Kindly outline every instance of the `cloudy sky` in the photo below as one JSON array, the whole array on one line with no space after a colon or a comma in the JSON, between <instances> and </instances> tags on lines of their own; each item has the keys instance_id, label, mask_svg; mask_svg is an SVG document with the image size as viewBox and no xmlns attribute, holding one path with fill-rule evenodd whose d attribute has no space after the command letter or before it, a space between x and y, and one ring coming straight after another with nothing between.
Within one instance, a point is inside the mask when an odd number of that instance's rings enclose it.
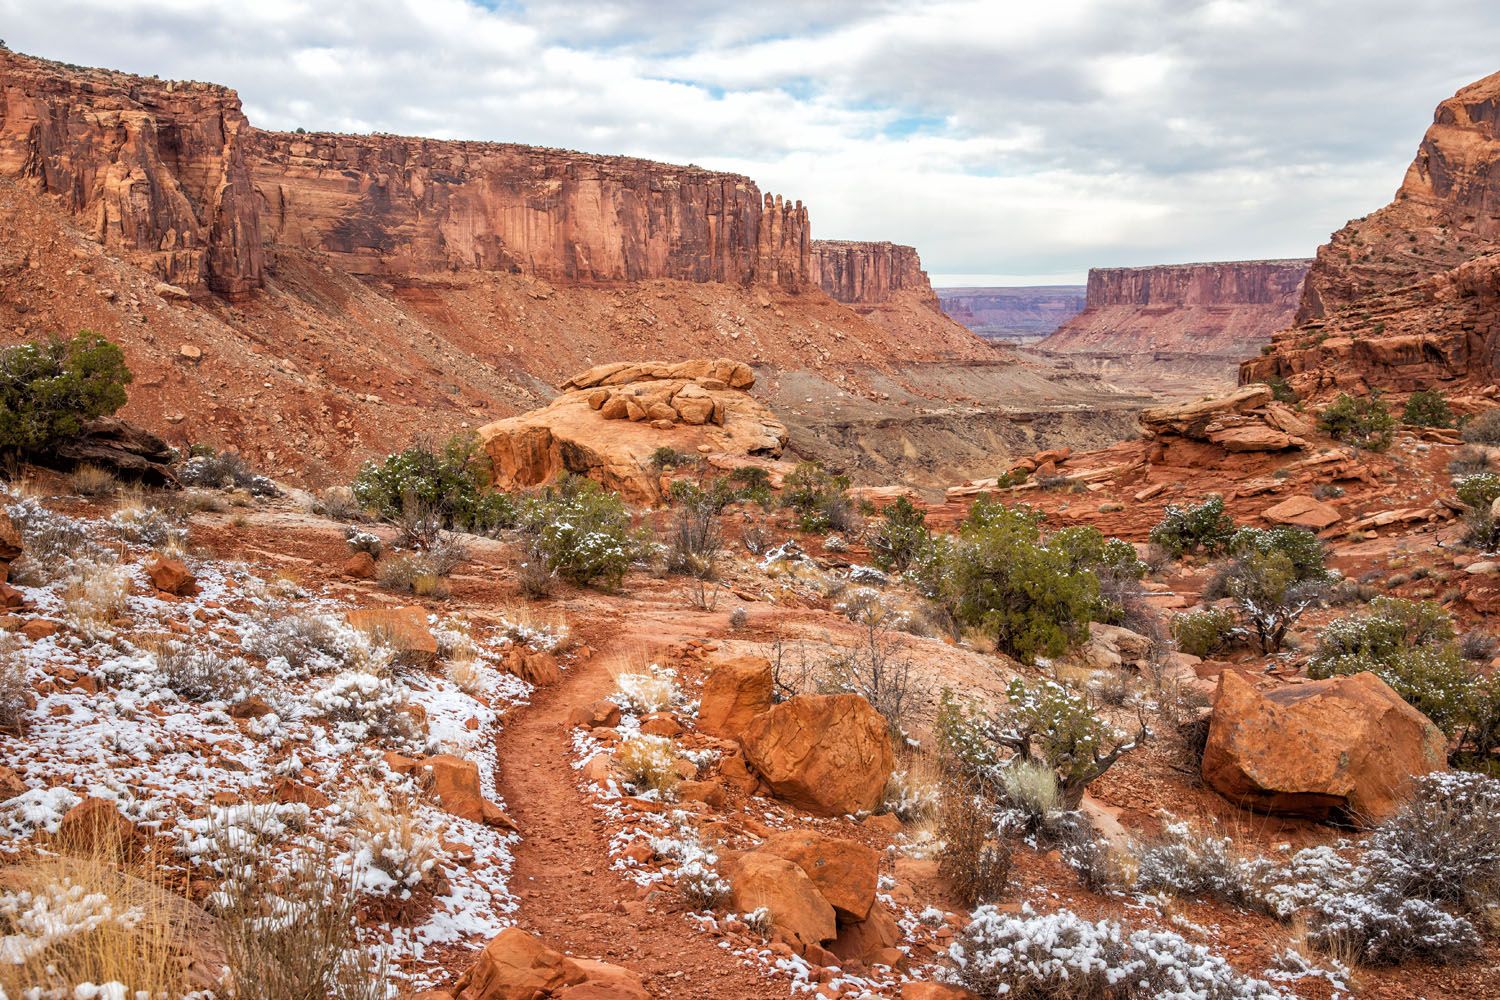
<instances>
[{"instance_id":1,"label":"cloudy sky","mask_svg":"<svg viewBox=\"0 0 1500 1000\"><path fill-rule=\"evenodd\" d=\"M264 127L387 132L524 142L690 163L747 173L763 187L809 203L815 236L914 243L937 282L1021 284L1081 280L1089 266L1310 255L1335 227L1390 200L1437 101L1500 66L1500 3L1487 0L1035 0L1027 2L608 0L593 3L445 0L47 0L0 0L0 35L13 49L67 61L237 87L252 121Z\"/></svg>"}]
</instances>

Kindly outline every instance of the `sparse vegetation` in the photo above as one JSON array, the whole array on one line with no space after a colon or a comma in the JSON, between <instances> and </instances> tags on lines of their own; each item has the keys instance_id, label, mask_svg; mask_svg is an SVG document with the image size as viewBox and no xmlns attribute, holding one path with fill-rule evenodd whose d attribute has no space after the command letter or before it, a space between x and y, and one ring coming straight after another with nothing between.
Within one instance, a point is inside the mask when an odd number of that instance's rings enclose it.
<instances>
[{"instance_id":1,"label":"sparse vegetation","mask_svg":"<svg viewBox=\"0 0 1500 1000\"><path fill-rule=\"evenodd\" d=\"M1392 442L1396 422L1389 409L1377 396L1357 397L1342 393L1319 413L1318 428L1336 439L1368 451L1382 452L1388 449Z\"/></svg>"},{"instance_id":2,"label":"sparse vegetation","mask_svg":"<svg viewBox=\"0 0 1500 1000\"><path fill-rule=\"evenodd\" d=\"M1463 424L1460 434L1463 441L1470 444L1488 446L1500 446L1500 407L1483 411L1469 419Z\"/></svg>"},{"instance_id":3,"label":"sparse vegetation","mask_svg":"<svg viewBox=\"0 0 1500 1000\"><path fill-rule=\"evenodd\" d=\"M88 421L113 413L126 403L126 388L133 379L119 347L101 336L85 330L70 339L53 338L44 342L30 342L0 349L0 450L13 456L38 454L61 442L78 436Z\"/></svg>"},{"instance_id":4,"label":"sparse vegetation","mask_svg":"<svg viewBox=\"0 0 1500 1000\"><path fill-rule=\"evenodd\" d=\"M1174 558L1197 553L1213 556L1225 552L1235 531L1234 522L1225 512L1223 498L1211 495L1197 506L1183 507L1173 504L1167 506L1162 519L1150 532L1150 541Z\"/></svg>"},{"instance_id":5,"label":"sparse vegetation","mask_svg":"<svg viewBox=\"0 0 1500 1000\"><path fill-rule=\"evenodd\" d=\"M938 855L939 874L945 880L954 896L969 907L996 900L1005 890L1012 866L1011 846L998 834L995 812L987 797L971 782L956 778L945 784L939 809L939 833L942 845Z\"/></svg>"},{"instance_id":6,"label":"sparse vegetation","mask_svg":"<svg viewBox=\"0 0 1500 1000\"><path fill-rule=\"evenodd\" d=\"M849 531L857 526L858 513L847 492L850 482L847 476L829 472L819 462L804 461L798 463L795 469L784 478L782 504L797 514L800 531L816 534L825 534L831 531Z\"/></svg>"},{"instance_id":7,"label":"sparse vegetation","mask_svg":"<svg viewBox=\"0 0 1500 1000\"><path fill-rule=\"evenodd\" d=\"M615 764L624 780L639 793L654 792L661 796L669 796L681 779L676 769L678 758L670 739L635 732L628 735L619 744L615 754Z\"/></svg>"},{"instance_id":8,"label":"sparse vegetation","mask_svg":"<svg viewBox=\"0 0 1500 1000\"><path fill-rule=\"evenodd\" d=\"M473 435L455 435L439 448L422 440L380 462L365 463L352 484L353 499L377 516L397 524L409 510L420 510L436 520L438 527L485 534L517 523L516 503L507 495L491 489L491 470Z\"/></svg>"},{"instance_id":9,"label":"sparse vegetation","mask_svg":"<svg viewBox=\"0 0 1500 1000\"><path fill-rule=\"evenodd\" d=\"M1143 720L1133 734L1125 735L1097 716L1085 696L1047 679L1031 686L1016 677L1008 687L1009 704L983 733L987 739L1011 752L1019 763L1043 764L1054 771L1062 809L1076 809L1088 785L1102 775L1123 756L1141 745L1149 735Z\"/></svg>"},{"instance_id":10,"label":"sparse vegetation","mask_svg":"<svg viewBox=\"0 0 1500 1000\"><path fill-rule=\"evenodd\" d=\"M193 445L187 457L177 468L176 473L183 485L217 489L243 489L253 496L274 496L279 491L272 480L255 472L248 462L236 451L228 450L221 451L206 445Z\"/></svg>"},{"instance_id":11,"label":"sparse vegetation","mask_svg":"<svg viewBox=\"0 0 1500 1000\"><path fill-rule=\"evenodd\" d=\"M1182 652L1205 658L1214 656L1228 649L1243 636L1236 614L1229 609L1212 608L1201 611L1183 613L1174 617L1171 626L1172 634Z\"/></svg>"},{"instance_id":12,"label":"sparse vegetation","mask_svg":"<svg viewBox=\"0 0 1500 1000\"><path fill-rule=\"evenodd\" d=\"M1424 389L1411 393L1405 405L1402 418L1403 422L1415 426L1441 428L1450 428L1454 426L1455 420L1454 414L1445 397L1437 389Z\"/></svg>"},{"instance_id":13,"label":"sparse vegetation","mask_svg":"<svg viewBox=\"0 0 1500 1000\"><path fill-rule=\"evenodd\" d=\"M540 555L549 573L580 586L595 584L617 587L633 561L644 552L644 544L632 527L630 512L618 495L585 478L569 476L539 496L528 499L523 505L520 517L523 530L531 537L535 552Z\"/></svg>"},{"instance_id":14,"label":"sparse vegetation","mask_svg":"<svg viewBox=\"0 0 1500 1000\"><path fill-rule=\"evenodd\" d=\"M903 495L881 511L881 520L871 545L876 564L884 570L903 574L932 543L932 535L926 524L926 513Z\"/></svg>"}]
</instances>

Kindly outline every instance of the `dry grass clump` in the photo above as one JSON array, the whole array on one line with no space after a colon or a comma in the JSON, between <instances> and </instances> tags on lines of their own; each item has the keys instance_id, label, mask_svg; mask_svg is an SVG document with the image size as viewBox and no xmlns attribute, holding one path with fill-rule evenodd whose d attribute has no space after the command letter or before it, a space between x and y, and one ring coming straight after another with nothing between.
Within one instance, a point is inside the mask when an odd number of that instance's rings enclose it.
<instances>
[{"instance_id":1,"label":"dry grass clump","mask_svg":"<svg viewBox=\"0 0 1500 1000\"><path fill-rule=\"evenodd\" d=\"M998 835L995 813L987 799L968 781L954 780L945 785L939 815L939 830L942 843L938 857L940 875L946 880L955 896L966 906L973 907L996 899L1004 892L1012 866L1011 847Z\"/></svg>"},{"instance_id":2,"label":"dry grass clump","mask_svg":"<svg viewBox=\"0 0 1500 1000\"><path fill-rule=\"evenodd\" d=\"M449 578L454 570L469 557L468 549L461 543L446 536L426 549L388 556L377 565L377 581L386 588L423 597L446 599L451 593Z\"/></svg>"},{"instance_id":3,"label":"dry grass clump","mask_svg":"<svg viewBox=\"0 0 1500 1000\"><path fill-rule=\"evenodd\" d=\"M359 790L354 807L356 839L368 854L370 866L401 889L409 892L438 873L439 832L417 815L415 796L398 790L379 787L365 787Z\"/></svg>"},{"instance_id":4,"label":"dry grass clump","mask_svg":"<svg viewBox=\"0 0 1500 1000\"><path fill-rule=\"evenodd\" d=\"M942 774L938 762L932 756L913 756L898 770L894 770L884 792L883 810L896 816L904 823L920 822L936 815L942 799Z\"/></svg>"},{"instance_id":5,"label":"dry grass clump","mask_svg":"<svg viewBox=\"0 0 1500 1000\"><path fill-rule=\"evenodd\" d=\"M107 628L108 624L126 613L133 579L128 568L118 563L102 561L81 560L74 563L71 580L61 594L66 613L80 631L87 633L95 633Z\"/></svg>"},{"instance_id":6,"label":"dry grass clump","mask_svg":"<svg viewBox=\"0 0 1500 1000\"><path fill-rule=\"evenodd\" d=\"M142 863L121 868L111 861L114 852L102 849L84 854L31 859L8 868L0 898L0 993L18 998L33 996L109 996L88 991L91 985L121 984L124 996L183 996L189 989L185 956L202 950L194 939L204 935L202 921L193 921L194 906L168 889L155 865Z\"/></svg>"},{"instance_id":7,"label":"dry grass clump","mask_svg":"<svg viewBox=\"0 0 1500 1000\"><path fill-rule=\"evenodd\" d=\"M179 642L170 642L155 650L155 671L161 682L183 699L194 702L233 701L256 685L255 668L243 658L228 656L211 649L194 648Z\"/></svg>"},{"instance_id":8,"label":"dry grass clump","mask_svg":"<svg viewBox=\"0 0 1500 1000\"><path fill-rule=\"evenodd\" d=\"M230 1000L385 1000L389 972L382 952L360 945L357 893L350 887L350 879L335 866L332 846L300 849L284 871L252 858L232 869L243 874L226 882L214 898L220 919L224 960L229 972L220 995Z\"/></svg>"},{"instance_id":9,"label":"dry grass clump","mask_svg":"<svg viewBox=\"0 0 1500 1000\"><path fill-rule=\"evenodd\" d=\"M653 791L663 796L669 795L681 778L677 770L678 758L671 741L664 737L635 733L622 740L616 751L616 764L625 781L639 792Z\"/></svg>"},{"instance_id":10,"label":"dry grass clump","mask_svg":"<svg viewBox=\"0 0 1500 1000\"><path fill-rule=\"evenodd\" d=\"M92 464L79 465L71 474L69 480L72 489L81 496L92 497L113 496L120 488L120 481L111 471Z\"/></svg>"}]
</instances>

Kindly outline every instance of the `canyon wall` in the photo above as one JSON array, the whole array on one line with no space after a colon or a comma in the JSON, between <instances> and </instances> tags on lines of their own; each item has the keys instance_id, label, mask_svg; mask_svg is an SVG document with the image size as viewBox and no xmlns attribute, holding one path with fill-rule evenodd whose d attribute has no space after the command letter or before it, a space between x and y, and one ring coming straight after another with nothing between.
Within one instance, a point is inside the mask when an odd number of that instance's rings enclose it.
<instances>
[{"instance_id":1,"label":"canyon wall","mask_svg":"<svg viewBox=\"0 0 1500 1000\"><path fill-rule=\"evenodd\" d=\"M915 248L886 242L814 240L811 247L812 279L831 297L840 302L853 305L878 305L888 302L900 292L910 292L937 308L937 299Z\"/></svg>"},{"instance_id":2,"label":"canyon wall","mask_svg":"<svg viewBox=\"0 0 1500 1000\"><path fill-rule=\"evenodd\" d=\"M0 50L0 174L58 199L100 243L139 262L175 285L240 297L262 284L270 247L327 252L348 273L397 277L462 269L502 271L578 283L669 279L765 286L796 292L814 284L807 210L800 203L762 194L748 177L639 160L498 143L452 142L385 136L308 135L262 132L248 125L235 92L219 86L173 82L68 66Z\"/></svg>"},{"instance_id":3,"label":"canyon wall","mask_svg":"<svg viewBox=\"0 0 1500 1000\"><path fill-rule=\"evenodd\" d=\"M238 297L261 284L265 256L243 139L250 130L233 91L211 84L166 82L105 71L68 67L0 50L0 177L12 178L38 192L53 196L75 216L94 241L138 260L168 282Z\"/></svg>"},{"instance_id":4,"label":"canyon wall","mask_svg":"<svg viewBox=\"0 0 1500 1000\"><path fill-rule=\"evenodd\" d=\"M1500 72L1473 83L1440 104L1392 203L1341 228L1318 250L1293 323L1274 337L1269 353L1241 364L1241 382L1283 379L1304 396L1325 398L1341 391L1360 393L1375 389L1402 392L1443 383L1483 385L1500 379L1500 227L1500 76Z\"/></svg>"},{"instance_id":5,"label":"canyon wall","mask_svg":"<svg viewBox=\"0 0 1500 1000\"><path fill-rule=\"evenodd\" d=\"M1085 308L1085 285L1057 285L980 288L944 288L936 290L941 307L946 314L981 337L999 342L1028 343L1050 335Z\"/></svg>"},{"instance_id":6,"label":"canyon wall","mask_svg":"<svg viewBox=\"0 0 1500 1000\"><path fill-rule=\"evenodd\" d=\"M1046 351L1130 354L1169 353L1238 358L1257 352L1273 332L1286 325L1296 310L1308 260L1270 260L1202 263L1125 268L1096 268L1089 271L1085 309L1037 346Z\"/></svg>"}]
</instances>

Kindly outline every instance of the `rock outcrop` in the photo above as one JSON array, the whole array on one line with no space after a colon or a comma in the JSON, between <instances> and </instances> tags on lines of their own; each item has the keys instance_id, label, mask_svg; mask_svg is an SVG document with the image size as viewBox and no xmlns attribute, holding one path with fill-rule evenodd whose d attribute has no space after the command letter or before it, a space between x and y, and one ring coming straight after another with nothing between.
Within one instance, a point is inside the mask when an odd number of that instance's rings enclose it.
<instances>
[{"instance_id":1,"label":"rock outcrop","mask_svg":"<svg viewBox=\"0 0 1500 1000\"><path fill-rule=\"evenodd\" d=\"M1446 767L1447 742L1440 730L1371 672L1261 690L1236 670L1224 671L1214 701L1202 771L1205 782L1231 801L1262 811L1324 819L1337 812L1363 822L1377 821L1397 809L1413 778Z\"/></svg>"},{"instance_id":2,"label":"rock outcrop","mask_svg":"<svg viewBox=\"0 0 1500 1000\"><path fill-rule=\"evenodd\" d=\"M812 272L815 280L826 293L837 301L853 305L877 305L887 302L899 291L913 292L938 309L938 301L915 248L886 242L815 240L811 246Z\"/></svg>"},{"instance_id":3,"label":"rock outcrop","mask_svg":"<svg viewBox=\"0 0 1500 1000\"><path fill-rule=\"evenodd\" d=\"M1174 438L1206 443L1228 452L1272 452L1307 448L1309 436L1317 431L1314 423L1288 405L1274 401L1270 386L1255 384L1245 386L1227 395L1142 410L1139 418L1142 428L1162 449L1169 448Z\"/></svg>"},{"instance_id":4,"label":"rock outcrop","mask_svg":"<svg viewBox=\"0 0 1500 1000\"><path fill-rule=\"evenodd\" d=\"M104 70L84 70L0 50L0 177L12 177L58 199L102 244L140 259L172 287L239 297L262 285L275 246L324 252L350 274L404 276L462 269L512 272L569 282L619 282L659 278L769 286L794 291L814 286L808 213L803 204L762 192L745 176L641 160L501 143L443 141L393 136L262 132L248 125L235 91L216 85L157 80Z\"/></svg>"},{"instance_id":5,"label":"rock outcrop","mask_svg":"<svg viewBox=\"0 0 1500 1000\"><path fill-rule=\"evenodd\" d=\"M703 686L696 725L699 730L712 735L730 739L736 739L757 715L771 708L773 701L773 673L771 663L765 658L748 656L721 661L714 664Z\"/></svg>"},{"instance_id":6,"label":"rock outcrop","mask_svg":"<svg viewBox=\"0 0 1500 1000\"><path fill-rule=\"evenodd\" d=\"M1494 73L1441 102L1392 203L1343 227L1320 249L1309 271L1294 322L1274 337L1271 353L1242 363L1241 381L1286 380L1305 397L1326 397L1342 390L1359 394L1373 388L1400 393L1442 382L1485 384L1495 381L1500 345L1500 258L1494 255L1500 231L1500 76Z\"/></svg>"},{"instance_id":7,"label":"rock outcrop","mask_svg":"<svg viewBox=\"0 0 1500 1000\"><path fill-rule=\"evenodd\" d=\"M493 465L496 487L507 490L541 485L565 473L588 476L638 502L656 498L660 475L651 465L652 455L663 446L682 452L733 457L780 455L788 433L764 405L747 395L755 377L746 365L722 359L676 363L652 362L601 365L566 380L563 393L543 409L489 424L479 429L479 438Z\"/></svg>"},{"instance_id":8,"label":"rock outcrop","mask_svg":"<svg viewBox=\"0 0 1500 1000\"><path fill-rule=\"evenodd\" d=\"M472 967L461 976L456 985L457 1000L539 1000L543 998L588 997L621 1000L649 1000L650 996L636 973L622 967L598 961L571 957L553 949L534 936L515 926L503 931L487 944ZM583 987L597 987L589 992Z\"/></svg>"},{"instance_id":9,"label":"rock outcrop","mask_svg":"<svg viewBox=\"0 0 1500 1000\"><path fill-rule=\"evenodd\" d=\"M941 288L936 291L942 310L950 317L981 337L1003 343L1029 343L1049 336L1080 313L1086 305L1085 285L1057 285L1052 286Z\"/></svg>"},{"instance_id":10,"label":"rock outcrop","mask_svg":"<svg viewBox=\"0 0 1500 1000\"><path fill-rule=\"evenodd\" d=\"M775 794L801 809L824 816L872 811L880 802L893 768L893 754L885 722L866 700L856 695L801 695L782 702L754 718L740 738L748 760Z\"/></svg>"},{"instance_id":11,"label":"rock outcrop","mask_svg":"<svg viewBox=\"0 0 1500 1000\"><path fill-rule=\"evenodd\" d=\"M1174 353L1241 358L1260 349L1294 315L1309 262L1304 259L1202 263L1123 268L1094 268L1089 271L1085 309L1036 346L1041 350L1063 352L1095 352L1121 354Z\"/></svg>"}]
</instances>

